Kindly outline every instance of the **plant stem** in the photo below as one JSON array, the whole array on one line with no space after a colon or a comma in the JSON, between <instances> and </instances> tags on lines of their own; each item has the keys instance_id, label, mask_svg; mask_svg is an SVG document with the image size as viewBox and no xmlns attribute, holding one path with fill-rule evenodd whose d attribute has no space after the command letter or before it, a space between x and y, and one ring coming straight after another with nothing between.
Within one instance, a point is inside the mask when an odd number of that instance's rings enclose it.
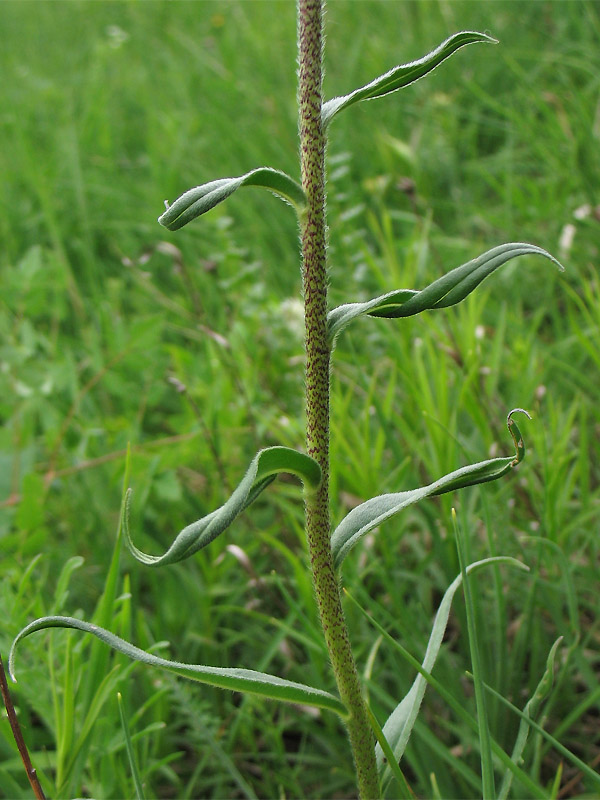
<instances>
[{"instance_id":1,"label":"plant stem","mask_svg":"<svg viewBox=\"0 0 600 800\"><path fill-rule=\"evenodd\" d=\"M1 656L0 657L0 691L3 699L11 729L29 781L36 800L46 800L45 796L35 769L32 764L30 756L22 734L16 713L9 690Z\"/></svg>"},{"instance_id":2,"label":"plant stem","mask_svg":"<svg viewBox=\"0 0 600 800\"><path fill-rule=\"evenodd\" d=\"M325 211L325 137L321 121L323 0L298 0L299 81L298 85L300 146L302 185L307 199L306 212L301 225L306 336L306 379L307 451L322 467L322 483L318 492L306 495L306 526L313 581L324 635L340 695L350 714L347 724L356 769L359 792L362 798L378 798L379 791L373 738L345 623L338 582L334 569L330 543L329 482L329 388L330 348L327 335L326 218Z\"/></svg>"}]
</instances>

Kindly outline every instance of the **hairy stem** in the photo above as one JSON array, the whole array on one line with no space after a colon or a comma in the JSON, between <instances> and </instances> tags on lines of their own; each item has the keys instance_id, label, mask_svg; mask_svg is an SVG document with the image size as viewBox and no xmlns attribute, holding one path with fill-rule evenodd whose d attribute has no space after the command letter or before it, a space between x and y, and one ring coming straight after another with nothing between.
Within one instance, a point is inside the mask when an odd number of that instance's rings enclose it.
<instances>
[{"instance_id":1,"label":"hairy stem","mask_svg":"<svg viewBox=\"0 0 600 800\"><path fill-rule=\"evenodd\" d=\"M299 126L302 184L307 200L306 213L301 226L306 336L306 377L307 451L320 464L323 478L319 492L306 495L306 526L313 581L324 635L340 695L350 714L347 725L356 768L359 791L362 798L376 798L379 794L373 739L352 653L330 546L329 494L329 384L330 350L327 333L326 217L325 212L325 137L321 121L322 87L322 0L298 0L299 94Z\"/></svg>"}]
</instances>

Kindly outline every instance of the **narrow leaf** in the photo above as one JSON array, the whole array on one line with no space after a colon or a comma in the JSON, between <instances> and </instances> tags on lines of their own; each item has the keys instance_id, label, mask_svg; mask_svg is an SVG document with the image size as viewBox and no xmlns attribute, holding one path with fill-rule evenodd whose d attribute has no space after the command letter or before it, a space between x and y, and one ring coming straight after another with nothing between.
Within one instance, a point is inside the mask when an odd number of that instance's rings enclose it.
<instances>
[{"instance_id":1,"label":"narrow leaf","mask_svg":"<svg viewBox=\"0 0 600 800\"><path fill-rule=\"evenodd\" d=\"M52 616L35 620L19 632L12 645L9 658L9 670L12 678L16 683L14 667L16 647L20 640L37 631L55 627L76 629L92 634L115 650L136 661L160 668L189 679L232 691L247 692L282 701L307 705L331 710L343 717L348 715L342 702L335 696L325 691L302 684L289 681L270 674L252 670L192 665L168 660L142 650L101 627L74 618L61 616Z\"/></svg>"},{"instance_id":2,"label":"narrow leaf","mask_svg":"<svg viewBox=\"0 0 600 800\"><path fill-rule=\"evenodd\" d=\"M419 291L406 289L396 290L362 303L345 304L330 311L328 315L329 339L332 344L338 334L354 319L363 315L388 318L396 318L412 316L426 310L444 308L457 304L469 294L488 276L511 259L519 256L536 254L551 260L563 272L563 267L551 254L538 246L526 243L505 243L454 269L436 280L426 288Z\"/></svg>"},{"instance_id":3,"label":"narrow leaf","mask_svg":"<svg viewBox=\"0 0 600 800\"><path fill-rule=\"evenodd\" d=\"M92 618L95 623L102 626L107 626L114 617L119 589L120 565L125 519L125 515L131 471L131 448L128 443L122 487L120 514L112 555L102 594L98 601ZM107 671L109 654L96 640L91 647L78 697L82 702L82 708L89 708L98 687Z\"/></svg>"},{"instance_id":4,"label":"narrow leaf","mask_svg":"<svg viewBox=\"0 0 600 800\"><path fill-rule=\"evenodd\" d=\"M129 549L137 560L149 566L159 566L175 563L189 557L210 543L227 528L281 472L294 474L302 480L306 491L310 492L317 489L321 480L321 471L317 462L309 456L290 448L277 446L265 449L259 452L252 461L244 477L225 504L209 514L184 528L177 536L172 544L162 556L152 556L141 551L132 542L129 527L129 494L123 517L123 528Z\"/></svg>"},{"instance_id":5,"label":"narrow leaf","mask_svg":"<svg viewBox=\"0 0 600 800\"><path fill-rule=\"evenodd\" d=\"M390 716L383 727L383 733L392 749L397 763L401 760L416 720L426 689L427 681L423 674L419 673L409 691ZM453 599L462 582L462 574L459 574L446 591L436 614L427 648L421 668L424 673L431 673L439 653L447 625ZM492 557L469 565L466 570L469 575L487 565L495 563L505 563L527 571L527 566L516 560L509 557ZM384 765L383 752L377 744L376 755L380 770Z\"/></svg>"},{"instance_id":6,"label":"narrow leaf","mask_svg":"<svg viewBox=\"0 0 600 800\"><path fill-rule=\"evenodd\" d=\"M591 781L600 789L600 774L596 772L587 764L563 745L553 736L545 730L545 729L494 689L488 685L484 683L486 691L490 693L522 719L530 727L538 733L550 743L552 747L558 751L564 758L570 762L586 777Z\"/></svg>"},{"instance_id":7,"label":"narrow leaf","mask_svg":"<svg viewBox=\"0 0 600 800\"><path fill-rule=\"evenodd\" d=\"M122 729L124 734L126 750L129 762L136 793L137 800L145 800L142 781L137 764L129 730L129 725L123 705L122 695L119 691L117 694L118 705Z\"/></svg>"},{"instance_id":8,"label":"narrow leaf","mask_svg":"<svg viewBox=\"0 0 600 800\"><path fill-rule=\"evenodd\" d=\"M475 699L478 727L482 784L482 794L483 800L493 800L496 796L489 721L484 690L481 664L479 654L478 632L476 624L475 603L467 570L465 545L461 530L458 524L455 508L452 508L452 515L457 551L461 572L466 611L468 636L475 690Z\"/></svg>"},{"instance_id":9,"label":"narrow leaf","mask_svg":"<svg viewBox=\"0 0 600 800\"><path fill-rule=\"evenodd\" d=\"M403 800L407 798L410 800L415 797L398 763L378 721L368 703L365 705L370 724L376 739L378 745L381 749L386 759L390 769L398 784L399 796Z\"/></svg>"},{"instance_id":10,"label":"narrow leaf","mask_svg":"<svg viewBox=\"0 0 600 800\"><path fill-rule=\"evenodd\" d=\"M331 543L335 566L339 567L348 553L362 537L388 519L409 506L427 497L443 494L453 490L498 479L507 473L523 459L525 452L522 436L513 418L515 412L520 411L529 417L528 413L522 409L514 409L508 414L507 423L516 448L516 454L510 457L496 458L463 467L450 473L427 486L403 492L381 495L370 499L353 509L342 521L332 535Z\"/></svg>"},{"instance_id":11,"label":"narrow leaf","mask_svg":"<svg viewBox=\"0 0 600 800\"><path fill-rule=\"evenodd\" d=\"M374 99L396 91L413 83L430 72L460 48L471 43L497 43L496 39L485 34L469 31L464 31L453 35L443 42L439 46L422 58L404 65L397 66L366 85L344 96L334 98L324 103L322 109L322 121L325 128L331 120L339 111L360 101Z\"/></svg>"},{"instance_id":12,"label":"narrow leaf","mask_svg":"<svg viewBox=\"0 0 600 800\"><path fill-rule=\"evenodd\" d=\"M453 694L430 673L423 669L420 663L404 648L402 644L391 636L363 606L344 588L344 593L356 606L371 624L384 638L425 680L439 695L462 721L476 734L478 730L477 722ZM494 754L500 763L508 770L514 774L517 779L528 792L528 796L542 800L547 800L547 793L543 790L519 766L513 763L509 757L495 740L492 740L492 747ZM508 557L493 557L485 560L487 563L502 562L509 563L527 570L526 566ZM475 564L470 566L475 568Z\"/></svg>"},{"instance_id":13,"label":"narrow leaf","mask_svg":"<svg viewBox=\"0 0 600 800\"><path fill-rule=\"evenodd\" d=\"M189 190L179 197L158 219L159 223L170 230L176 231L197 217L205 213L226 199L241 186L250 186L268 189L292 205L300 212L305 204L305 195L300 185L285 173L268 167L261 167L239 177L219 179L199 186Z\"/></svg>"},{"instance_id":14,"label":"narrow leaf","mask_svg":"<svg viewBox=\"0 0 600 800\"><path fill-rule=\"evenodd\" d=\"M554 673L554 664L557 650L562 641L562 635L554 643L549 653L546 664L546 668L533 694L523 709L523 713L528 720L536 714L540 704L550 691L553 683ZM529 734L529 726L526 719L522 719L520 724L511 759L517 765L521 763L523 753ZM512 773L506 772L497 800L504 800L508 798L512 783L513 777Z\"/></svg>"}]
</instances>

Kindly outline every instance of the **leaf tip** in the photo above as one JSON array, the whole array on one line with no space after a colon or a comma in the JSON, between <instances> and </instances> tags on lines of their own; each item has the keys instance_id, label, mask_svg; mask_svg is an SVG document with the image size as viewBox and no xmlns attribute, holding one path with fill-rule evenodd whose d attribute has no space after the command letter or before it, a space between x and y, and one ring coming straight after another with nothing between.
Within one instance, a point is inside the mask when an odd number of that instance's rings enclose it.
<instances>
[{"instance_id":1,"label":"leaf tip","mask_svg":"<svg viewBox=\"0 0 600 800\"><path fill-rule=\"evenodd\" d=\"M512 415L517 412L525 414L529 420L533 420L531 414L526 410L522 408L514 408L508 413L507 418L507 423L509 427L512 422Z\"/></svg>"},{"instance_id":2,"label":"leaf tip","mask_svg":"<svg viewBox=\"0 0 600 800\"><path fill-rule=\"evenodd\" d=\"M157 220L160 225L170 230L171 230L170 226L169 225L165 219L165 217L168 212L169 208L167 206L167 210L164 213L159 216Z\"/></svg>"},{"instance_id":3,"label":"leaf tip","mask_svg":"<svg viewBox=\"0 0 600 800\"><path fill-rule=\"evenodd\" d=\"M528 411L522 408L515 408L510 411L507 417L507 425L516 449L516 454L514 460L510 463L513 467L519 464L523 459L525 455L525 448L523 439L519 429L512 417L514 413L519 412L525 414L530 421L532 418Z\"/></svg>"},{"instance_id":4,"label":"leaf tip","mask_svg":"<svg viewBox=\"0 0 600 800\"><path fill-rule=\"evenodd\" d=\"M484 42L485 43L495 44L499 44L499 39L495 38L488 30L484 31L482 35L485 37Z\"/></svg>"}]
</instances>

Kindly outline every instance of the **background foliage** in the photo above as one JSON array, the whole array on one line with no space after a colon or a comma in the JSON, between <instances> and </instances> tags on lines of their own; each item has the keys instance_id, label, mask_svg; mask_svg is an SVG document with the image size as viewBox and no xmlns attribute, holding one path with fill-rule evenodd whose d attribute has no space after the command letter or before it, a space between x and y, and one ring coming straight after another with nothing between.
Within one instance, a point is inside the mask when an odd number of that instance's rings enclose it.
<instances>
[{"instance_id":1,"label":"background foliage","mask_svg":"<svg viewBox=\"0 0 600 800\"><path fill-rule=\"evenodd\" d=\"M34 615L93 611L107 580L118 519L125 448L132 442L133 525L141 548L160 553L184 525L220 504L259 447L302 443L302 328L297 236L293 215L267 194L246 192L174 236L155 223L164 203L194 184L271 164L297 176L294 3L224 2L0 3L2 96L0 113L1 363L0 515L2 650ZM468 48L428 79L388 101L342 115L330 132L329 167L332 306L402 287L417 288L501 241L532 241L555 253L568 268L562 277L544 260L520 258L456 308L396 322L365 319L344 333L337 346L333 382L332 494L337 523L350 507L371 495L421 485L468 462L513 450L503 425L508 409L522 405L535 416L522 426L529 457L510 480L427 501L385 525L377 539L362 544L344 566L344 584L414 655L421 656L440 596L459 570L449 514L455 503L472 561L496 554L516 556L531 566L530 576L504 571L477 579L480 639L488 682L522 708L541 677L551 643L564 634L556 687L544 709L544 725L588 763L598 762L599 638L598 622L599 398L600 82L598 5L591 2L336 2L327 11L326 96L341 95L398 63L416 58L458 29L488 30L501 46ZM28 639L21 656L17 703L37 768L52 782L57 759L81 744L60 796L126 797L134 794L115 694L122 692L147 793L163 797L347 796L354 782L349 751L337 719L200 687L106 655L112 683L89 731L83 725L91 701L80 689L92 648L87 638L60 632ZM111 625L146 648L161 640L169 657L219 666L251 666L333 689L312 602L297 492L280 480L233 530L190 562L154 572L123 556ZM443 798L478 796L477 738L459 724L435 693L429 692L403 764L417 794L430 796L432 772ZM366 670L374 709L383 720L414 677L351 604L347 612L360 667ZM474 703L464 671L471 667L463 606L457 601L436 675L464 704ZM6 720L0 724L0 785L8 798L28 796ZM541 788L554 781L561 758L533 736L525 753L525 768ZM510 751L518 723L499 705L490 707L493 734ZM565 764L560 797L580 796L587 787ZM515 783L513 797L529 796Z\"/></svg>"}]
</instances>

